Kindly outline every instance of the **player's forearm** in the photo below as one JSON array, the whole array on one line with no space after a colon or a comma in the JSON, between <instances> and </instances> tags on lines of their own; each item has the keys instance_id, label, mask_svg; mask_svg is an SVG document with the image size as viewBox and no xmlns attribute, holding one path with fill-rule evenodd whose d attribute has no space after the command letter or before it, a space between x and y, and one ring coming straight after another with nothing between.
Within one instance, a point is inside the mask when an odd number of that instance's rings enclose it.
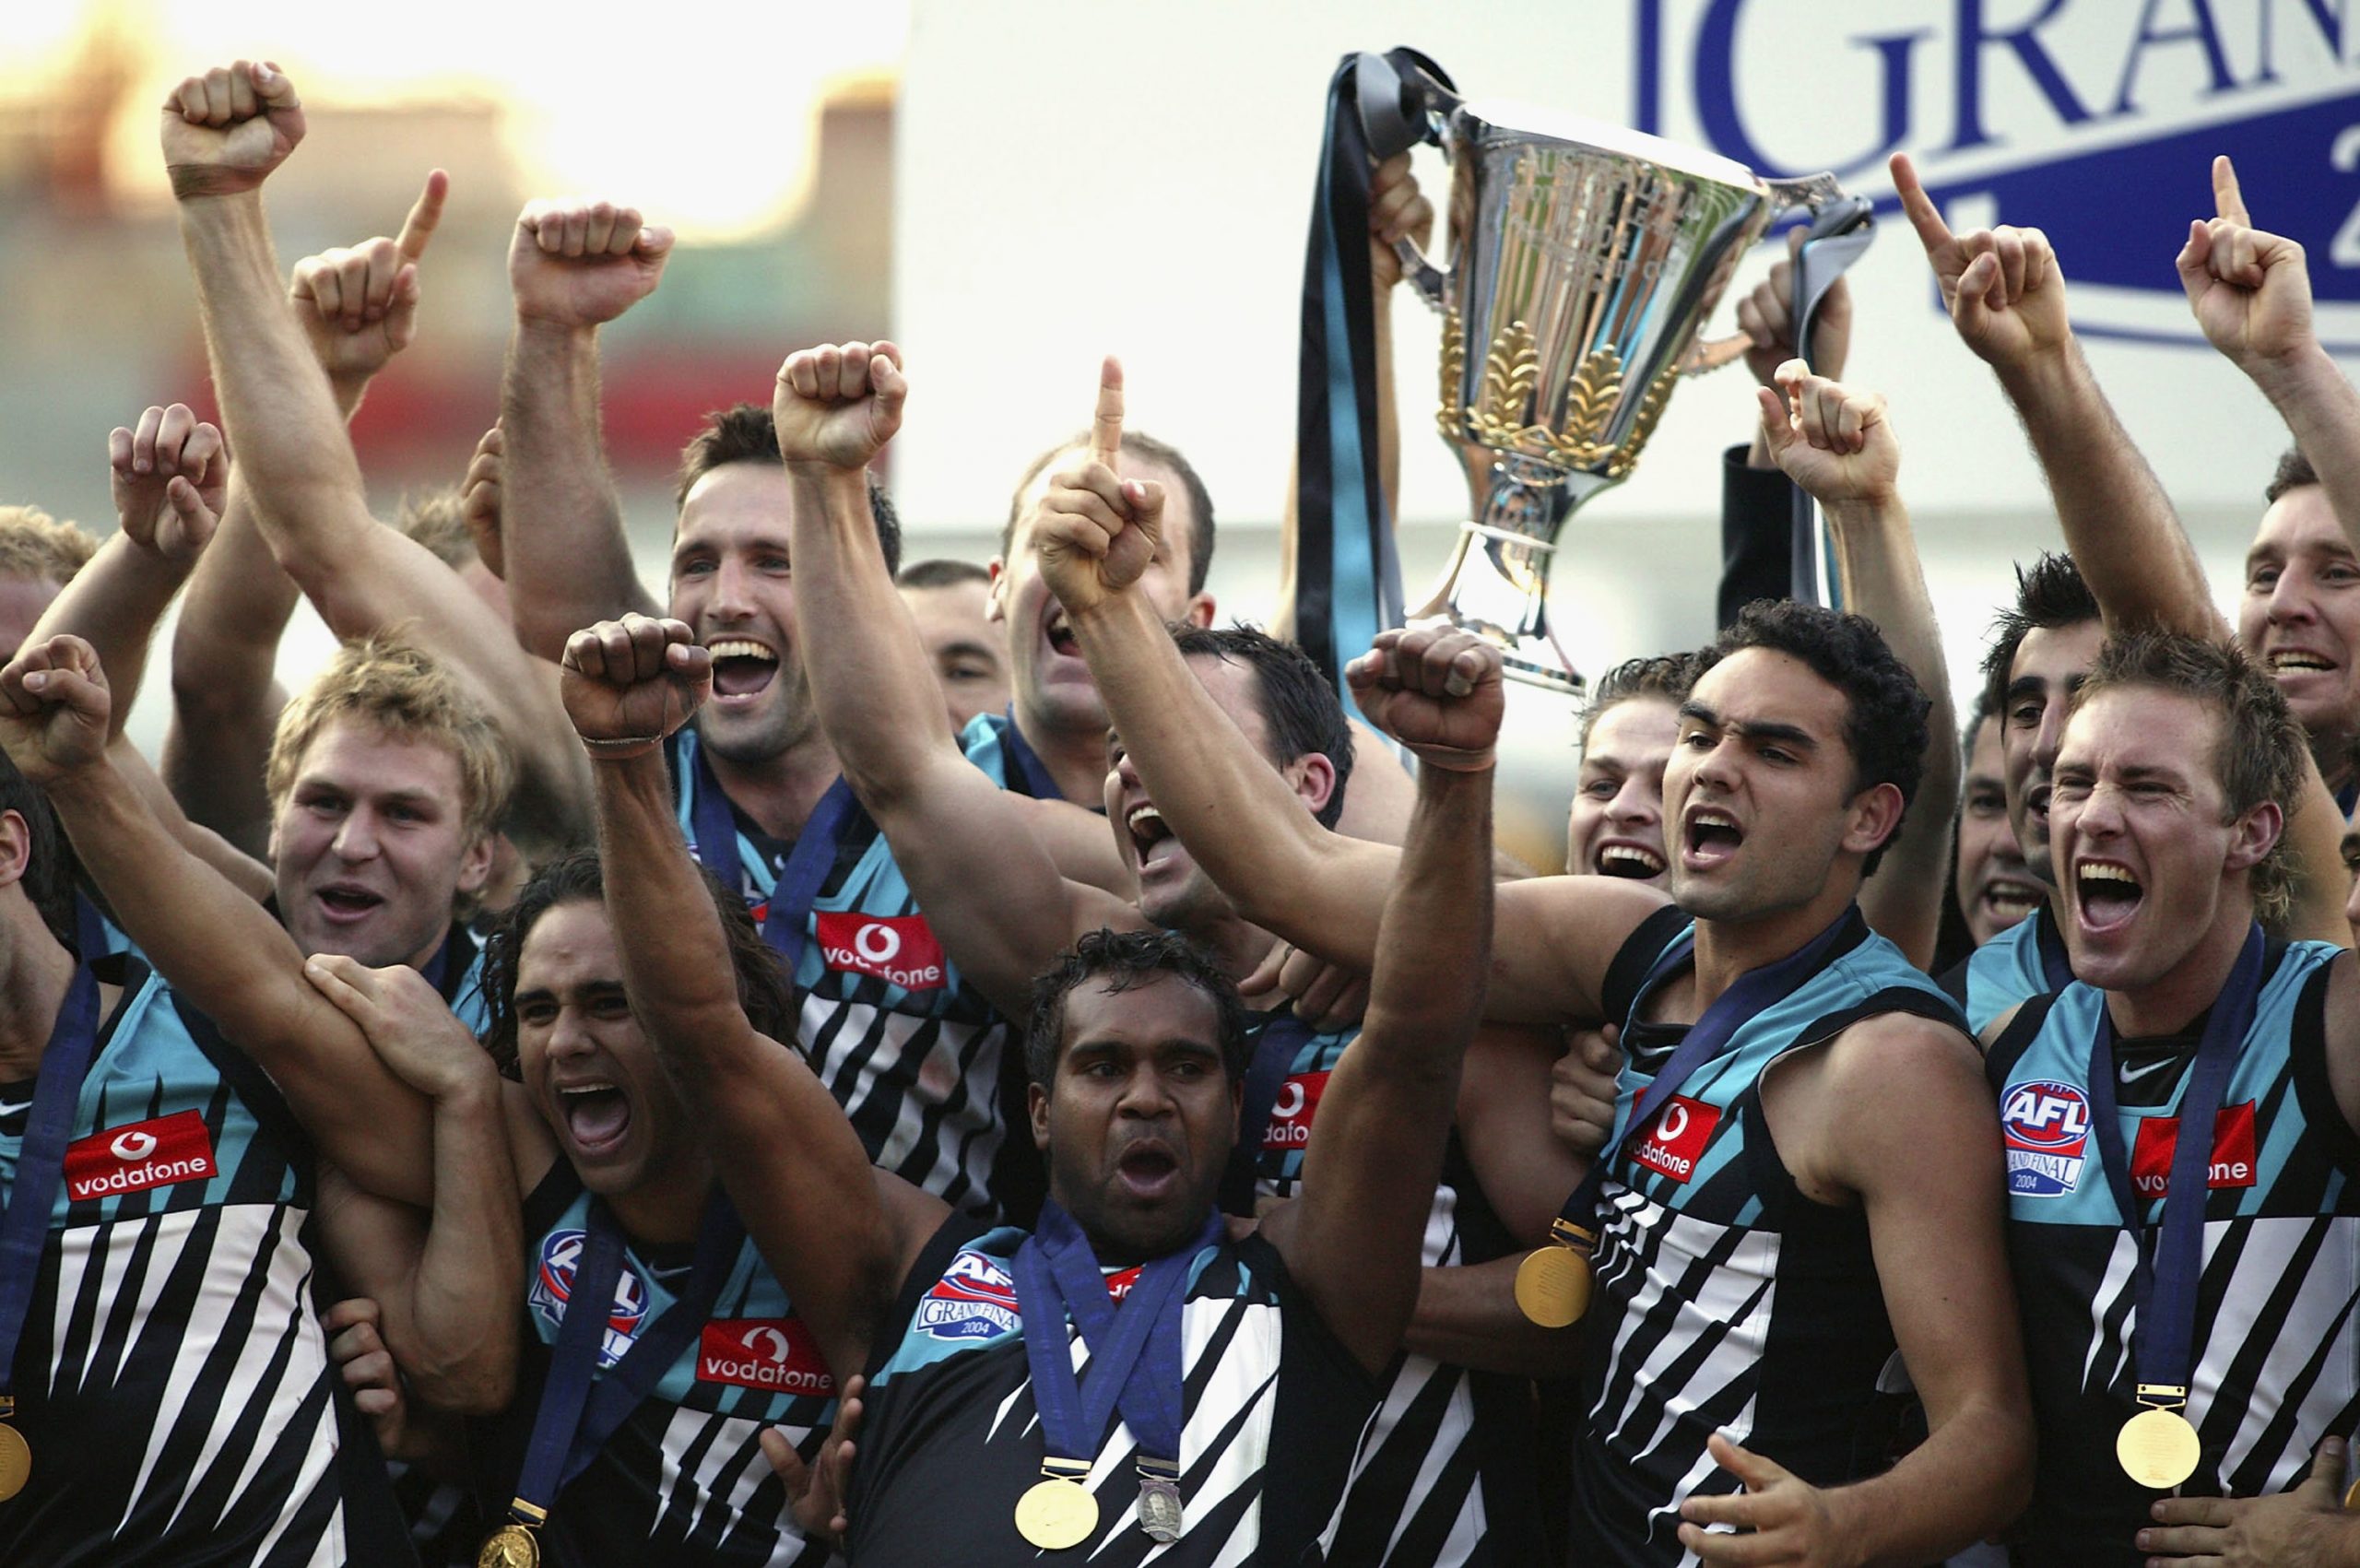
<instances>
[{"instance_id":1,"label":"player's forearm","mask_svg":"<svg viewBox=\"0 0 2360 1568\"><path fill-rule=\"evenodd\" d=\"M1847 607L1876 623L1895 654L1929 697L1928 740L1920 783L1898 833L1860 896L1870 925L1920 966L1930 961L1939 926L1947 856L1961 774L1956 722L1939 629L1906 508L1896 495L1879 505L1841 503L1828 508Z\"/></svg>"},{"instance_id":2,"label":"player's forearm","mask_svg":"<svg viewBox=\"0 0 2360 1568\"><path fill-rule=\"evenodd\" d=\"M2360 548L2360 393L2315 338L2284 360L2267 361L2251 369L2254 379L2283 418L2297 445L2309 460L2348 539Z\"/></svg>"},{"instance_id":3,"label":"player's forearm","mask_svg":"<svg viewBox=\"0 0 2360 1568\"><path fill-rule=\"evenodd\" d=\"M168 561L153 551L139 548L120 531L104 542L90 560L48 606L26 641L29 646L62 633L77 635L92 644L117 696L110 713L111 732L121 735L141 681L156 624L188 575L188 567Z\"/></svg>"},{"instance_id":4,"label":"player's forearm","mask_svg":"<svg viewBox=\"0 0 2360 1568\"><path fill-rule=\"evenodd\" d=\"M238 466L246 476L258 519L282 558L291 544L324 551L334 544L318 534L367 507L361 476L334 395L284 297L259 192L184 201L180 206L181 228L196 287L215 383Z\"/></svg>"},{"instance_id":5,"label":"player's forearm","mask_svg":"<svg viewBox=\"0 0 2360 1568\"><path fill-rule=\"evenodd\" d=\"M2020 1515L2031 1496L2033 1454L2029 1421L1994 1397L1966 1402L1938 1425L1925 1442L1880 1477L1827 1491L1823 1495L1835 1520L1835 1539L1855 1543L1854 1560L1864 1568L1906 1568L1937 1561L2000 1533Z\"/></svg>"},{"instance_id":6,"label":"player's forearm","mask_svg":"<svg viewBox=\"0 0 2360 1568\"><path fill-rule=\"evenodd\" d=\"M2154 627L2202 636L2225 637L2228 631L2212 604L2202 569L2175 512L2152 471L2120 425L2075 344L2061 352L2002 372L2000 382L2024 423L2052 495L2069 550L2098 602L2108 628Z\"/></svg>"},{"instance_id":7,"label":"player's forearm","mask_svg":"<svg viewBox=\"0 0 2360 1568\"><path fill-rule=\"evenodd\" d=\"M1404 1350L1454 1365L1518 1376L1554 1378L1573 1375L1580 1365L1581 1339L1578 1329L1545 1329L1530 1322L1515 1303L1514 1279L1522 1254L1482 1264L1450 1267L1427 1267L1422 1270L1415 1310L1403 1339Z\"/></svg>"},{"instance_id":8,"label":"player's forearm","mask_svg":"<svg viewBox=\"0 0 2360 1568\"><path fill-rule=\"evenodd\" d=\"M1456 1100L1460 1062L1480 1015L1490 965L1493 889L1490 867L1493 770L1462 771L1429 763L1421 770L1418 798L1394 883L1383 911L1365 1021L1354 1050L1369 1049L1388 1079L1430 1079L1447 1092L1441 1113L1446 1123Z\"/></svg>"},{"instance_id":9,"label":"player's forearm","mask_svg":"<svg viewBox=\"0 0 2360 1568\"><path fill-rule=\"evenodd\" d=\"M633 1012L684 1080L702 1088L721 1063L714 1059L726 1039L748 1034L721 922L672 815L669 782L661 750L633 759L599 760L592 769L596 829L610 913Z\"/></svg>"},{"instance_id":10,"label":"player's forearm","mask_svg":"<svg viewBox=\"0 0 2360 1568\"><path fill-rule=\"evenodd\" d=\"M513 1390L517 1349L515 1303L523 1297L525 1248L517 1182L502 1117L500 1079L483 1057L484 1070L435 1100L433 1109L434 1206L411 1291L407 1346L391 1345L420 1398L463 1414L495 1414L505 1408Z\"/></svg>"},{"instance_id":11,"label":"player's forearm","mask_svg":"<svg viewBox=\"0 0 2360 1568\"><path fill-rule=\"evenodd\" d=\"M161 760L165 779L187 817L251 853L261 853L269 830L269 805L262 778L284 694L275 678L277 646L299 595L294 584L279 570L253 517L242 478L233 466L223 518L191 577L173 635L170 669L173 713Z\"/></svg>"},{"instance_id":12,"label":"player's forearm","mask_svg":"<svg viewBox=\"0 0 2360 1568\"><path fill-rule=\"evenodd\" d=\"M536 656L557 661L572 631L633 609L655 616L660 609L637 577L602 448L599 405L599 354L596 331L520 320L510 346L502 383L501 425L506 446L502 492L502 543L517 638Z\"/></svg>"},{"instance_id":13,"label":"player's forearm","mask_svg":"<svg viewBox=\"0 0 2360 1568\"><path fill-rule=\"evenodd\" d=\"M1318 826L1286 783L1198 682L1142 594L1115 593L1087 614L1072 618L1074 631L1127 755L1166 824L1245 917L1321 956L1363 970L1373 963L1386 872L1360 863L1365 855L1386 861L1392 852L1339 838Z\"/></svg>"}]
</instances>

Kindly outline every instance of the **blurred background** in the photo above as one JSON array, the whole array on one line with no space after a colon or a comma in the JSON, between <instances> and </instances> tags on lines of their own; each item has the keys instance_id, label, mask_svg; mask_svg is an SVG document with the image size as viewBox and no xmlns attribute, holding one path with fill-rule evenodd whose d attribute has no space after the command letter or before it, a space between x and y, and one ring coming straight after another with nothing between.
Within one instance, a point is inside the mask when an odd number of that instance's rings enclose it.
<instances>
[{"instance_id":1,"label":"blurred background","mask_svg":"<svg viewBox=\"0 0 2360 1568\"><path fill-rule=\"evenodd\" d=\"M2209 217L2208 151L2263 138L2280 156L2244 162L2258 223L2310 236L2324 318L2354 310L2360 138L2311 144L2271 126L2360 121L2360 30L2325 4L2236 0L2162 10L2093 0L2008 6L1895 0L1844 35L1812 0L1638 0L1439 12L1409 0L1211 0L1113 6L1077 0L796 0L595 17L484 0L414 0L396 10L346 13L288 0L36 0L0 10L0 495L109 532L104 436L152 401L210 405L193 304L156 145L156 106L181 75L241 54L275 59L302 90L312 131L268 197L282 261L395 230L431 167L451 171L452 206L426 262L419 340L376 384L353 430L381 516L409 489L455 482L495 409L509 313L503 259L515 212L527 197L589 191L632 203L681 235L659 291L605 334L607 439L644 572L660 583L676 454L708 408L767 395L780 357L809 342L892 335L906 349L915 393L890 473L911 536L907 555L989 559L1013 481L1032 454L1085 421L1101 353L1125 355L1136 423L1188 451L1210 482L1222 528L1212 584L1226 614L1268 614L1293 424L1302 262L1328 74L1345 51L1413 43L1442 62L1469 96L1521 98L1711 146L1777 172L1835 166L1852 188L1888 201L1883 153L1913 150L1957 223L2024 220L2121 239L2058 241L2077 303L2095 368L2187 517L2228 605L2283 429L2241 376L2188 336L2169 254L2189 217ZM1860 316L1849 378L1891 393L1910 496L1962 697L2012 562L2054 540L2044 492L2005 406L1938 312L1914 236L1893 218L1855 277ZM1710 635L1720 448L1748 434L1751 383L1732 367L1680 394L1631 482L1594 501L1568 530L1554 584L1563 639L1586 670ZM1396 305L1405 448L1402 550L1413 604L1448 549L1464 495L1428 420L1436 331L1408 299ZM1564 702L1520 692L1511 838L1538 865L1560 858L1574 725ZM307 619L287 642L285 673L298 679L324 654L325 633ZM1421 178L1440 186L1440 155L1421 152ZM155 692L135 733L161 729Z\"/></svg>"}]
</instances>

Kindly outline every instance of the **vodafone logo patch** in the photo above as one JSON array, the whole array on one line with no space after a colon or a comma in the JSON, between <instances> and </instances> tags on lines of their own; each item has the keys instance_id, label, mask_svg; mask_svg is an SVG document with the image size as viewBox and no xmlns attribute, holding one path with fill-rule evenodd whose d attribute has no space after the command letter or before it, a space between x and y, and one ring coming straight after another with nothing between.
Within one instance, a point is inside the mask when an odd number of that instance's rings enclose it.
<instances>
[{"instance_id":1,"label":"vodafone logo patch","mask_svg":"<svg viewBox=\"0 0 2360 1568\"><path fill-rule=\"evenodd\" d=\"M1684 1185L1692 1178L1696 1163L1722 1116L1719 1109L1700 1101L1674 1095L1663 1109L1646 1136L1640 1139L1632 1156L1634 1162Z\"/></svg>"},{"instance_id":2,"label":"vodafone logo patch","mask_svg":"<svg viewBox=\"0 0 2360 1568\"><path fill-rule=\"evenodd\" d=\"M1271 1112L1263 1135L1263 1149L1273 1151L1300 1150L1307 1148L1316 1110L1331 1074L1321 1071L1292 1076L1284 1080L1273 1100Z\"/></svg>"},{"instance_id":3,"label":"vodafone logo patch","mask_svg":"<svg viewBox=\"0 0 2360 1568\"><path fill-rule=\"evenodd\" d=\"M2255 1104L2248 1102L2221 1109L2216 1114L2207 1182L2210 1189L2249 1188L2256 1185ZM2178 1117L2150 1117L2141 1121L2130 1160L2133 1188L2142 1197L2154 1198L2166 1196L2180 1128Z\"/></svg>"},{"instance_id":4,"label":"vodafone logo patch","mask_svg":"<svg viewBox=\"0 0 2360 1568\"><path fill-rule=\"evenodd\" d=\"M83 1201L126 1194L193 1180L210 1179L218 1173L208 1131L200 1111L191 1110L160 1118L97 1132L68 1146L62 1170L71 1201Z\"/></svg>"},{"instance_id":5,"label":"vodafone logo patch","mask_svg":"<svg viewBox=\"0 0 2360 1568\"><path fill-rule=\"evenodd\" d=\"M824 962L830 969L872 976L908 991L938 990L947 983L946 965L939 944L923 915L891 917L851 913L820 913L814 917Z\"/></svg>"},{"instance_id":6,"label":"vodafone logo patch","mask_svg":"<svg viewBox=\"0 0 2360 1568\"><path fill-rule=\"evenodd\" d=\"M833 1397L837 1387L808 1327L798 1318L709 1320L702 1331L696 1375L699 1382L726 1384L800 1397Z\"/></svg>"}]
</instances>

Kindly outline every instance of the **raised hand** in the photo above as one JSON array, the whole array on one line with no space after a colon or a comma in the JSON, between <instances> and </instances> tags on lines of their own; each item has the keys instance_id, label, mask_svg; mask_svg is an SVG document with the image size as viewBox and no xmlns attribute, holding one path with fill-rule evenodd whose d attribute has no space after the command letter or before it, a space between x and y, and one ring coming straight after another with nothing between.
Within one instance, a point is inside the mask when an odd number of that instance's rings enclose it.
<instances>
[{"instance_id":1,"label":"raised hand","mask_svg":"<svg viewBox=\"0 0 2360 1568\"><path fill-rule=\"evenodd\" d=\"M396 1078L428 1098L440 1101L464 1089L487 1087L494 1078L491 1062L476 1038L421 973L407 965L372 969L346 955L318 954L305 961L304 978L361 1030L374 1051Z\"/></svg>"},{"instance_id":2,"label":"raised hand","mask_svg":"<svg viewBox=\"0 0 2360 1568\"><path fill-rule=\"evenodd\" d=\"M289 155L305 134L304 114L291 81L271 63L241 61L183 79L162 105L160 140L173 192L180 200L231 195L255 189Z\"/></svg>"},{"instance_id":3,"label":"raised hand","mask_svg":"<svg viewBox=\"0 0 2360 1568\"><path fill-rule=\"evenodd\" d=\"M289 302L309 336L315 357L340 390L358 390L413 340L420 290L419 264L441 220L449 187L448 174L439 169L431 172L396 240L380 236L352 247L332 249L297 262L290 277Z\"/></svg>"},{"instance_id":4,"label":"raised hand","mask_svg":"<svg viewBox=\"0 0 2360 1568\"><path fill-rule=\"evenodd\" d=\"M655 289L674 242L669 228L644 224L638 209L606 201L577 197L530 201L520 214L508 258L512 289L518 319L569 328L590 327L616 319Z\"/></svg>"},{"instance_id":5,"label":"raised hand","mask_svg":"<svg viewBox=\"0 0 2360 1568\"><path fill-rule=\"evenodd\" d=\"M100 763L109 737L111 699L103 671L90 644L77 636L59 635L23 647L0 673L0 747L30 782L44 789Z\"/></svg>"},{"instance_id":6,"label":"raised hand","mask_svg":"<svg viewBox=\"0 0 2360 1568\"><path fill-rule=\"evenodd\" d=\"M485 567L493 576L504 579L504 552L502 535L502 489L504 472L504 434L496 424L480 438L461 485L461 513Z\"/></svg>"},{"instance_id":7,"label":"raised hand","mask_svg":"<svg viewBox=\"0 0 2360 1568\"><path fill-rule=\"evenodd\" d=\"M2002 371L2024 368L2039 357L2062 351L2072 341L2062 276L2046 235L2038 229L2007 226L1954 236L1921 184L1906 154L1894 154L1890 166L1903 208L1921 242L1955 327L1964 342L1980 358Z\"/></svg>"},{"instance_id":8,"label":"raised hand","mask_svg":"<svg viewBox=\"0 0 2360 1568\"><path fill-rule=\"evenodd\" d=\"M219 430L198 419L185 405L147 407L136 430L118 427L109 434L112 494L123 532L143 550L176 566L193 562L211 536L226 501L230 456Z\"/></svg>"},{"instance_id":9,"label":"raised hand","mask_svg":"<svg viewBox=\"0 0 2360 1568\"><path fill-rule=\"evenodd\" d=\"M1787 258L1775 264L1766 278L1738 302L1735 319L1752 341L1745 355L1747 366L1762 387L1775 386L1778 367L1798 355L1792 316L1792 270L1806 233L1799 226L1789 231ZM1853 316L1847 281L1840 277L1823 297L1814 317L1812 357L1827 378L1839 379L1847 361Z\"/></svg>"},{"instance_id":10,"label":"raised hand","mask_svg":"<svg viewBox=\"0 0 2360 1568\"><path fill-rule=\"evenodd\" d=\"M594 758L620 760L653 749L688 721L711 690L712 656L683 621L630 614L572 633L561 659L561 697L570 718Z\"/></svg>"},{"instance_id":11,"label":"raised hand","mask_svg":"<svg viewBox=\"0 0 2360 1568\"><path fill-rule=\"evenodd\" d=\"M322 1317L322 1326L328 1336L328 1355L353 1397L354 1408L371 1421L382 1449L390 1456L406 1452L407 1406L406 1395L395 1361L380 1332L381 1310L374 1299L356 1297L334 1303Z\"/></svg>"},{"instance_id":12,"label":"raised hand","mask_svg":"<svg viewBox=\"0 0 2360 1568\"><path fill-rule=\"evenodd\" d=\"M1743 1482L1745 1490L1739 1494L1693 1495L1681 1506L1680 1541L1707 1564L1827 1564L1841 1561L1839 1526L1829 1507L1826 1493L1792 1475L1772 1461L1716 1434L1708 1439L1708 1452L1714 1462ZM1715 1524L1733 1525L1748 1534L1710 1533L1703 1527Z\"/></svg>"},{"instance_id":13,"label":"raised hand","mask_svg":"<svg viewBox=\"0 0 2360 1568\"><path fill-rule=\"evenodd\" d=\"M1617 1106L1621 1058L1619 1025L1606 1025L1567 1031L1567 1050L1552 1067L1551 1096L1552 1126L1556 1137L1570 1149L1586 1157L1597 1157L1611 1138Z\"/></svg>"},{"instance_id":14,"label":"raised hand","mask_svg":"<svg viewBox=\"0 0 2360 1568\"><path fill-rule=\"evenodd\" d=\"M1823 505L1833 508L1850 502L1880 504L1892 499L1900 455L1882 396L1851 389L1816 373L1801 360L1791 360L1777 368L1777 393L1763 387L1756 391L1763 420L1762 436L1769 453L1789 477Z\"/></svg>"},{"instance_id":15,"label":"raised hand","mask_svg":"<svg viewBox=\"0 0 2360 1568\"><path fill-rule=\"evenodd\" d=\"M762 1452L784 1484L794 1517L804 1535L839 1548L851 1525L844 1503L849 1492L851 1465L856 1456L855 1441L864 1416L866 1379L856 1374L844 1383L837 1405L837 1415L815 1464L807 1465L781 1430L768 1427L759 1435Z\"/></svg>"},{"instance_id":16,"label":"raised hand","mask_svg":"<svg viewBox=\"0 0 2360 1568\"><path fill-rule=\"evenodd\" d=\"M1345 670L1355 701L1371 724L1391 735L1433 765L1466 772L1490 768L1504 709L1502 655L1496 645L1475 634L1445 625L1380 631L1368 653L1351 661Z\"/></svg>"},{"instance_id":17,"label":"raised hand","mask_svg":"<svg viewBox=\"0 0 2360 1568\"><path fill-rule=\"evenodd\" d=\"M2152 1515L2162 1527L2140 1530L2136 1549L2161 1558L2189 1558L2228 1568L2332 1568L2348 1562L2360 1543L2360 1519L2343 1511L2341 1493L2347 1445L2342 1438L2324 1439L2303 1482L2291 1491L2253 1498L2170 1497L2153 1504Z\"/></svg>"},{"instance_id":18,"label":"raised hand","mask_svg":"<svg viewBox=\"0 0 2360 1568\"><path fill-rule=\"evenodd\" d=\"M1124 414L1124 380L1119 360L1105 358L1086 459L1053 476L1032 536L1043 575L1070 617L1082 615L1135 584L1151 561L1160 537L1164 495L1161 483L1120 478L1120 449Z\"/></svg>"},{"instance_id":19,"label":"raised hand","mask_svg":"<svg viewBox=\"0 0 2360 1568\"><path fill-rule=\"evenodd\" d=\"M1372 283L1380 295L1402 279L1402 266L1394 242L1406 237L1422 251L1430 244L1434 214L1431 201L1423 195L1411 170L1410 155L1405 151L1377 163L1373 169L1369 203Z\"/></svg>"},{"instance_id":20,"label":"raised hand","mask_svg":"<svg viewBox=\"0 0 2360 1568\"><path fill-rule=\"evenodd\" d=\"M2193 312L2209 342L2248 371L2268 361L2286 359L2313 342L2312 299L2305 250L2297 242L2253 227L2230 159L2216 156L2211 168L2217 215L2210 221L2191 220L2189 239L2175 262Z\"/></svg>"},{"instance_id":21,"label":"raised hand","mask_svg":"<svg viewBox=\"0 0 2360 1568\"><path fill-rule=\"evenodd\" d=\"M789 465L814 464L846 469L865 468L899 430L907 390L897 346L881 340L874 345L856 342L800 350L787 357L776 377L773 412L783 460Z\"/></svg>"}]
</instances>

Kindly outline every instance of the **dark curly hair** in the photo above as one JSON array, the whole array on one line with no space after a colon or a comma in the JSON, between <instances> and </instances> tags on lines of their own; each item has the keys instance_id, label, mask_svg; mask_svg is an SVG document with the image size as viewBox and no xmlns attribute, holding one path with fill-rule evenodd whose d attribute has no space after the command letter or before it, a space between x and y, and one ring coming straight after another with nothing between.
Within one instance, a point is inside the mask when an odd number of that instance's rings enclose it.
<instances>
[{"instance_id":1,"label":"dark curly hair","mask_svg":"<svg viewBox=\"0 0 2360 1568\"><path fill-rule=\"evenodd\" d=\"M1233 1083L1243 1079L1253 1055L1246 1011L1234 984L1198 948L1176 933L1162 930L1116 932L1103 927L1082 937L1033 982L1033 1007L1024 1047L1028 1077L1045 1090L1051 1085L1062 1046L1067 996L1085 982L1096 982L1116 993L1172 974L1206 995L1216 1008L1218 1042L1226 1076Z\"/></svg>"},{"instance_id":2,"label":"dark curly hair","mask_svg":"<svg viewBox=\"0 0 2360 1568\"><path fill-rule=\"evenodd\" d=\"M771 408L742 401L727 409L708 413L706 425L685 445L676 487L676 509L682 504L697 481L714 469L735 463L752 462L774 468L783 461ZM889 573L898 572L902 550L902 534L897 510L874 471L866 474L872 517Z\"/></svg>"},{"instance_id":3,"label":"dark curly hair","mask_svg":"<svg viewBox=\"0 0 2360 1568\"><path fill-rule=\"evenodd\" d=\"M1580 714L1577 745L1586 751L1594 725L1606 712L1624 701L1648 696L1677 704L1684 700L1697 672L1699 654L1692 651L1635 657L1614 666L1597 682Z\"/></svg>"},{"instance_id":4,"label":"dark curly hair","mask_svg":"<svg viewBox=\"0 0 2360 1568\"><path fill-rule=\"evenodd\" d=\"M1212 629L1182 624L1170 629L1183 657L1207 656L1248 666L1253 671L1260 707L1273 749L1270 760L1277 767L1311 753L1327 756L1334 768L1334 785L1316 819L1331 830L1339 819L1354 759L1354 737L1339 699L1321 670L1300 647L1246 625Z\"/></svg>"},{"instance_id":5,"label":"dark curly hair","mask_svg":"<svg viewBox=\"0 0 2360 1568\"><path fill-rule=\"evenodd\" d=\"M2014 658L2025 636L2034 630L2057 630L2101 620L2103 612L2071 556L2045 551L2029 568L2016 567L2017 598L2013 607L2001 610L1996 618L1982 667L1985 699L1991 713L2003 713Z\"/></svg>"},{"instance_id":6,"label":"dark curly hair","mask_svg":"<svg viewBox=\"0 0 2360 1568\"><path fill-rule=\"evenodd\" d=\"M1845 740L1854 761L1853 794L1887 783L1896 786L1905 808L1886 840L1866 856L1862 876L1872 875L1917 794L1929 741L1929 699L1873 623L1863 617L1788 600L1759 600L1748 605L1699 657L1697 676L1737 652L1758 647L1795 657L1846 696Z\"/></svg>"},{"instance_id":7,"label":"dark curly hair","mask_svg":"<svg viewBox=\"0 0 2360 1568\"><path fill-rule=\"evenodd\" d=\"M558 906L579 902L604 903L603 867L596 849L579 848L545 866L528 881L491 933L485 945L481 986L490 1017L483 1042L502 1074L517 1077L518 1027L515 1000L522 948L541 917ZM798 1047L796 1030L798 1012L792 985L775 952L764 943L739 897L701 867L700 872L721 921L742 1008L755 1030L790 1047Z\"/></svg>"}]
</instances>

